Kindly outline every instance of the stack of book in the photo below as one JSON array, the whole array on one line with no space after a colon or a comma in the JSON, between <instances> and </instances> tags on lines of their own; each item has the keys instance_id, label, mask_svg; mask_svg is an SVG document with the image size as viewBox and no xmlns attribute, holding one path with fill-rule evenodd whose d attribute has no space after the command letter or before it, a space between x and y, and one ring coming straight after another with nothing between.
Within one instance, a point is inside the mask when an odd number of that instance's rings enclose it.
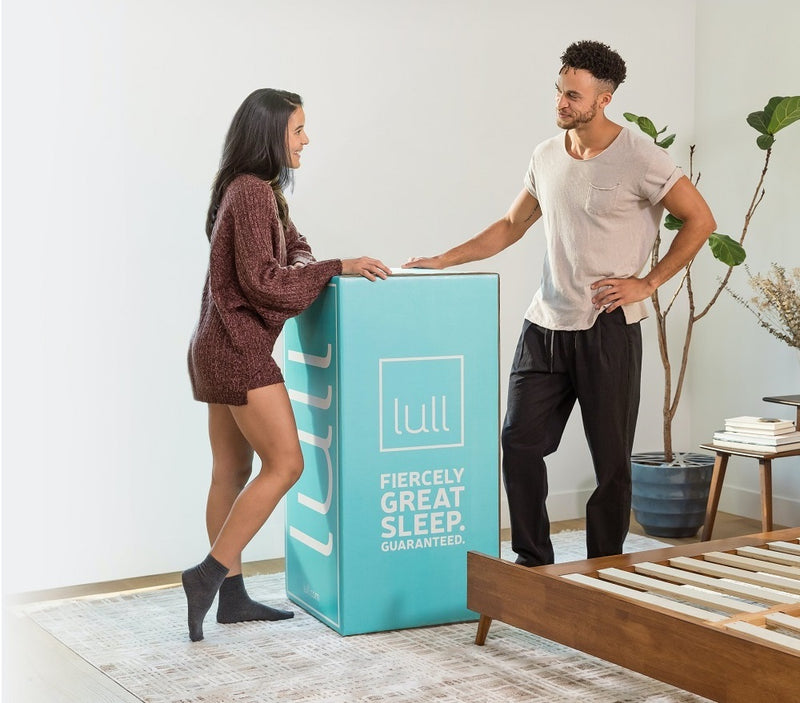
<instances>
[{"instance_id":1,"label":"stack of book","mask_svg":"<svg viewBox=\"0 0 800 703\"><path fill-rule=\"evenodd\" d=\"M725 429L714 432L713 444L725 448L749 450L761 453L789 451L800 449L800 433L792 421L775 418L746 416L725 419Z\"/></svg>"}]
</instances>

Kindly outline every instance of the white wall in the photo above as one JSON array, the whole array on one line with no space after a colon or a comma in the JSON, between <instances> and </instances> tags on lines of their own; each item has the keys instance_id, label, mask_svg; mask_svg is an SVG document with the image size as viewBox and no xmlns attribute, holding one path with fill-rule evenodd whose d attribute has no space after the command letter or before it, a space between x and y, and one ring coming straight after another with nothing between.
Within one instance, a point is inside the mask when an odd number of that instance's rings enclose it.
<instances>
[{"instance_id":1,"label":"white wall","mask_svg":"<svg viewBox=\"0 0 800 703\"><path fill-rule=\"evenodd\" d=\"M598 38L617 48L629 64L629 79L618 92L608 114L620 121L623 110L664 116L684 140L692 137L694 113L694 0L669 3L577 0L567 5L527 0L378 2L363 0L276 2L240 0L223 5L213 0L8 0L3 3L3 546L5 591L19 591L178 570L202 558L207 549L203 516L209 469L204 407L191 399L184 354L197 313L207 254L203 225L208 193L225 131L239 102L255 87L283 87L304 95L310 141L291 201L293 217L320 257L374 254L392 265L455 244L503 214L518 191L534 144L555 133L553 91L561 52L572 40ZM523 314L539 279L543 246L538 228L512 250L474 268L501 273L503 387ZM558 453L550 463L553 518L579 516L593 478L577 412ZM659 445L658 377L646 383L637 445L643 450ZM246 551L245 559L271 558L283 553L283 514L279 511ZM647 378L658 373L652 329L648 328Z\"/></svg>"},{"instance_id":2,"label":"white wall","mask_svg":"<svg viewBox=\"0 0 800 703\"><path fill-rule=\"evenodd\" d=\"M756 131L745 123L747 114L762 109L772 96L800 95L796 50L800 5L792 0L769 0L756 5L740 0L704 0L698 3L696 87L697 161L703 174L700 185L716 216L719 231L738 236L762 169L765 153L755 145ZM794 420L796 409L763 402L763 396L800 394L800 359L796 352L757 325L755 318L728 295L723 295L708 317L697 325L690 383L691 442L707 441L725 417L740 415L773 415ZM773 260L790 268L800 267L800 239L795 218L799 185L800 121L777 134L765 183L766 196L751 222L745 242L751 272L767 272ZM719 509L760 518L760 492L757 461L731 458ZM788 458L773 463L774 522L792 526L800 525L800 458ZM730 287L749 298L753 293L743 269L733 275ZM719 278L720 266L706 256L698 267L712 283Z\"/></svg>"}]
</instances>

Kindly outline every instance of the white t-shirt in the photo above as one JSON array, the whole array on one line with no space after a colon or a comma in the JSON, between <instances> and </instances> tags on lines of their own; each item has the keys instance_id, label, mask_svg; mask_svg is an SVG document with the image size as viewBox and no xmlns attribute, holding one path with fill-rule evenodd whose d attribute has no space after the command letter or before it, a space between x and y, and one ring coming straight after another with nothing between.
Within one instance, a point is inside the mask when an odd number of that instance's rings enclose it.
<instances>
[{"instance_id":1,"label":"white t-shirt","mask_svg":"<svg viewBox=\"0 0 800 703\"><path fill-rule=\"evenodd\" d=\"M683 174L663 149L624 127L615 140L601 153L589 159L579 161L567 153L565 132L540 144L534 151L524 182L525 187L541 206L546 242L542 281L525 315L528 320L548 329L563 330L578 330L591 328L601 311L595 309L590 299L598 292L590 289L591 284L603 278L624 278L638 275L649 258L663 212L661 200ZM622 306L628 324L647 317L646 305L642 302Z\"/></svg>"}]
</instances>

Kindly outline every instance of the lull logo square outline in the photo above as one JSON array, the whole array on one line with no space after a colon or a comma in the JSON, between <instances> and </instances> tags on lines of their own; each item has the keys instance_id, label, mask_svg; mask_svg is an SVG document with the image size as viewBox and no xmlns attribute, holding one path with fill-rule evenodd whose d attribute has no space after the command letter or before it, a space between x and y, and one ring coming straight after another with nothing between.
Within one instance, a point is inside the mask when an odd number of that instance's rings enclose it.
<instances>
[{"instance_id":1,"label":"lull logo square outline","mask_svg":"<svg viewBox=\"0 0 800 703\"><path fill-rule=\"evenodd\" d=\"M379 358L379 449L381 453L386 452L445 448L464 446L464 355L459 355L392 358ZM384 384L384 365L398 363L430 362L433 361L458 361L458 382L459 386L458 411L457 425L458 433L458 439L454 442L443 442L432 444L425 443L405 446L394 446L385 440ZM447 424L446 395L442 395L439 407L437 408L437 397L435 393L431 398L430 417L431 427L427 428L427 420L425 414L426 408L422 407L422 427L410 431L421 436L427 436L430 432L451 431ZM394 430L398 435L398 399L396 398L393 416ZM408 409L406 405L406 426Z\"/></svg>"}]
</instances>

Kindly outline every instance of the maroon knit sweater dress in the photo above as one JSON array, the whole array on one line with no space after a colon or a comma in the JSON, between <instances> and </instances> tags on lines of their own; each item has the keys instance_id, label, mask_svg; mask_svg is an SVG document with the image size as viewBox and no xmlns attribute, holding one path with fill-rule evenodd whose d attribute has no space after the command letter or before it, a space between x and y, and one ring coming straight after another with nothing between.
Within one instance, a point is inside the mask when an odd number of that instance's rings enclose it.
<instances>
[{"instance_id":1,"label":"maroon knit sweater dress","mask_svg":"<svg viewBox=\"0 0 800 703\"><path fill-rule=\"evenodd\" d=\"M191 339L188 357L189 373L195 399L203 402L236 405L247 404L247 390L283 382L282 374L271 353L286 320L300 313L316 299L332 276L342 274L342 260L315 261L308 244L291 222L285 229L279 219L276 200L270 184L252 175L240 175L231 182L222 197L211 238L209 268L203 291L200 318Z\"/></svg>"}]
</instances>

